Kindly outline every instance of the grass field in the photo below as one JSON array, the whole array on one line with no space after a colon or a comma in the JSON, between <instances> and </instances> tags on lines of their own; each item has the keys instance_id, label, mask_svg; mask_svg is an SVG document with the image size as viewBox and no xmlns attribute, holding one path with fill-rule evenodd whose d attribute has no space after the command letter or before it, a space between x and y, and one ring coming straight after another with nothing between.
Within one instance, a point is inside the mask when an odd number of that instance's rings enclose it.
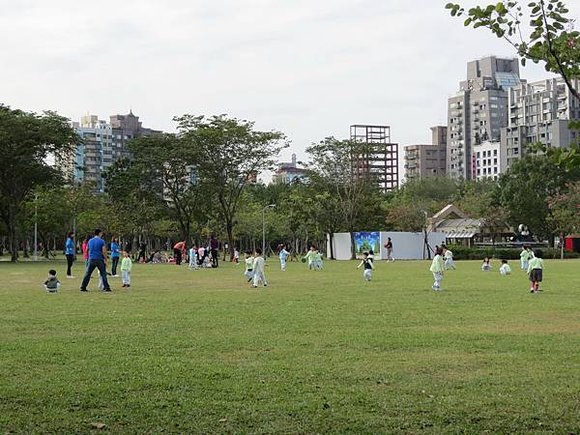
<instances>
[{"instance_id":1,"label":"grass field","mask_svg":"<svg viewBox=\"0 0 580 435\"><path fill-rule=\"evenodd\" d=\"M121 289L119 278L112 278L112 294L97 292L94 278L87 294L80 293L81 263L75 263L76 279L64 280L64 263L57 264L63 287L59 294L47 294L40 288L50 264L0 264L3 283L0 289L0 427L1 433L366 433L580 433L580 260L546 261L544 292L530 295L526 276L513 261L514 275L502 278L497 272L481 273L478 262L458 262L458 270L446 273L441 293L430 291L432 280L428 262L378 262L373 281L365 284L355 262L326 262L324 272L309 272L302 263L290 263L284 274L272 258L267 269L270 287L250 290L242 277L242 267L229 264L214 270L192 271L172 265L134 265L132 289Z\"/></svg>"}]
</instances>

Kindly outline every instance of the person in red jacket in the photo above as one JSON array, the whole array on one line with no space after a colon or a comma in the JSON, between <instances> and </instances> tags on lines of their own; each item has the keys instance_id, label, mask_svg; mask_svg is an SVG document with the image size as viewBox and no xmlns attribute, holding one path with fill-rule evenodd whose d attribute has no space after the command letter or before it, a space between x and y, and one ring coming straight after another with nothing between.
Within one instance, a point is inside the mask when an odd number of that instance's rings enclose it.
<instances>
[{"instance_id":1,"label":"person in red jacket","mask_svg":"<svg viewBox=\"0 0 580 435\"><path fill-rule=\"evenodd\" d=\"M176 265L181 265L182 259L184 254L186 250L186 246L185 241L180 241L175 244L173 248L175 260Z\"/></svg>"}]
</instances>

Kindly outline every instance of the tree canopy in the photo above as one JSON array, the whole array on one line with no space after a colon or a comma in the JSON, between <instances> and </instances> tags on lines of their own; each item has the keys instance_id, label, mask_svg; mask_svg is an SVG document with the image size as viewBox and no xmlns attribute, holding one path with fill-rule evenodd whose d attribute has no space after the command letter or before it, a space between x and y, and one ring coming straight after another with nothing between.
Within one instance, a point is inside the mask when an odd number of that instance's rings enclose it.
<instances>
[{"instance_id":1,"label":"tree canopy","mask_svg":"<svg viewBox=\"0 0 580 435\"><path fill-rule=\"evenodd\" d=\"M77 142L77 136L66 118L60 116L53 112L45 112L40 115L15 109L0 105L0 179L0 216L6 225L9 241L9 249L13 262L17 259L19 246L18 235L16 226L18 217L27 198L36 187L49 185L58 181L61 175L57 169L47 163L49 156L58 156L67 151Z\"/></svg>"}]
</instances>

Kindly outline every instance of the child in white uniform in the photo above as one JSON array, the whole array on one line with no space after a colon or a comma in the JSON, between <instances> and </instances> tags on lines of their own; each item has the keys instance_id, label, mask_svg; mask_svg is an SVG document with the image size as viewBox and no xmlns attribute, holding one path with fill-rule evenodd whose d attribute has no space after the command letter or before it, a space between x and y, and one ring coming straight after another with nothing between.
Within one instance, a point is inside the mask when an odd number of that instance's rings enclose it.
<instances>
[{"instance_id":1,"label":"child in white uniform","mask_svg":"<svg viewBox=\"0 0 580 435\"><path fill-rule=\"evenodd\" d=\"M251 287L257 288L259 283L264 284L262 285L267 286L267 283L265 275L265 261L262 255L262 251L260 248L256 248L256 255L253 261L253 286Z\"/></svg>"},{"instance_id":2,"label":"child in white uniform","mask_svg":"<svg viewBox=\"0 0 580 435\"><path fill-rule=\"evenodd\" d=\"M438 291L440 290L441 282L443 278L444 270L444 261L442 255L442 248L438 247L436 250L436 254L432 262L430 269L433 275L434 279L434 283L432 287L433 290Z\"/></svg>"},{"instance_id":3,"label":"child in white uniform","mask_svg":"<svg viewBox=\"0 0 580 435\"><path fill-rule=\"evenodd\" d=\"M282 247L279 253L279 256L281 268L282 271L286 271L286 261L289 255L290 255L288 251L286 250L284 245L282 245Z\"/></svg>"},{"instance_id":4,"label":"child in white uniform","mask_svg":"<svg viewBox=\"0 0 580 435\"><path fill-rule=\"evenodd\" d=\"M247 281L247 282L251 282L253 278L254 275L253 270L253 266L254 258L251 253L250 251L246 251L245 254L245 267L244 276L246 277Z\"/></svg>"},{"instance_id":5,"label":"child in white uniform","mask_svg":"<svg viewBox=\"0 0 580 435\"><path fill-rule=\"evenodd\" d=\"M502 276L506 276L511 274L511 268L508 263L507 260L504 259L500 262L502 262L502 264L500 267L499 272Z\"/></svg>"},{"instance_id":6,"label":"child in white uniform","mask_svg":"<svg viewBox=\"0 0 580 435\"><path fill-rule=\"evenodd\" d=\"M453 252L446 247L443 247L444 251L444 255L445 269L447 270L452 269L456 270L455 264L453 258Z\"/></svg>"},{"instance_id":7,"label":"child in white uniform","mask_svg":"<svg viewBox=\"0 0 580 435\"><path fill-rule=\"evenodd\" d=\"M189 250L189 266L188 264L189 269L198 269L197 249L195 245L193 245Z\"/></svg>"}]
</instances>

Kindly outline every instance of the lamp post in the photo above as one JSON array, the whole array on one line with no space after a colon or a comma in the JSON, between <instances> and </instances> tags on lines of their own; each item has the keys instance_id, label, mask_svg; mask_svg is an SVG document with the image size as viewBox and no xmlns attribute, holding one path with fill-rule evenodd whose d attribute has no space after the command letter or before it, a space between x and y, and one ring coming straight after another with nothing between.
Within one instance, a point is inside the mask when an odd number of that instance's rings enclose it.
<instances>
[{"instance_id":1,"label":"lamp post","mask_svg":"<svg viewBox=\"0 0 580 435\"><path fill-rule=\"evenodd\" d=\"M269 204L262 209L262 252L264 256L266 256L265 249L265 211L269 208L273 208L277 206L274 204Z\"/></svg>"},{"instance_id":2,"label":"lamp post","mask_svg":"<svg viewBox=\"0 0 580 435\"><path fill-rule=\"evenodd\" d=\"M35 214L34 235L34 256L33 256L35 263L38 259L38 217L37 208L38 194L35 194Z\"/></svg>"},{"instance_id":3,"label":"lamp post","mask_svg":"<svg viewBox=\"0 0 580 435\"><path fill-rule=\"evenodd\" d=\"M423 226L424 238L423 255L423 259L425 259L425 254L427 254L427 259L431 261L431 255L430 248L428 240L427 228L428 220L428 215L427 211L423 210L421 210L425 217L425 221Z\"/></svg>"}]
</instances>

